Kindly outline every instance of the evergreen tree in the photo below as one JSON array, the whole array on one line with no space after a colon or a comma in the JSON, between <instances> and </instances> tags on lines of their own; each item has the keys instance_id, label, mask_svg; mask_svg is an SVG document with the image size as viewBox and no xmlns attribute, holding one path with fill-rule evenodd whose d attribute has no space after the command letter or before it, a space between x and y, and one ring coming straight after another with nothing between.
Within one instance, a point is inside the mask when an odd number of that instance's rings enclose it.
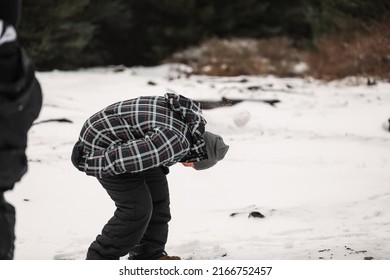
<instances>
[{"instance_id":1,"label":"evergreen tree","mask_svg":"<svg viewBox=\"0 0 390 280\"><path fill-rule=\"evenodd\" d=\"M19 36L23 44L28 50L40 70L48 70L56 68L65 69L106 64L111 59L112 45L124 32L129 23L129 14L124 5L121 4L121 0L112 0L108 1L100 0L64 0L60 1L44 0L23 0L22 20L19 32Z\"/></svg>"},{"instance_id":2,"label":"evergreen tree","mask_svg":"<svg viewBox=\"0 0 390 280\"><path fill-rule=\"evenodd\" d=\"M41 70L58 68L65 69L111 64L140 65L149 65L158 63L175 51L197 44L206 39L213 38L245 37L258 38L281 36L293 38L295 42L310 41L330 32L337 32L341 21L356 22L362 26L365 21L380 18L386 11L390 11L390 0L384 0L252 0L109 0L23 0L22 19L19 31L19 38Z\"/></svg>"},{"instance_id":3,"label":"evergreen tree","mask_svg":"<svg viewBox=\"0 0 390 280\"><path fill-rule=\"evenodd\" d=\"M314 39L321 37L322 35L331 33L338 32L340 24L348 23L362 26L368 20L380 20L382 16L390 11L390 1L386 0L372 0L370 1L364 0L302 0L304 12L306 18L310 25Z\"/></svg>"},{"instance_id":4,"label":"evergreen tree","mask_svg":"<svg viewBox=\"0 0 390 280\"><path fill-rule=\"evenodd\" d=\"M91 23L77 19L88 5L90 0L73 0L61 1L41 0L37 1L31 0L23 0L22 19L19 34L22 42L38 65L45 65L44 69L51 69L60 65L66 67L77 62L77 58L80 52L86 47L93 35L95 28Z\"/></svg>"},{"instance_id":5,"label":"evergreen tree","mask_svg":"<svg viewBox=\"0 0 390 280\"><path fill-rule=\"evenodd\" d=\"M150 0L140 1L134 0L129 2L133 13L131 33L134 38L133 47L138 55L135 59L135 63L145 63L152 64L156 63L174 51L198 43L202 40L212 37L242 36L249 37L262 35L261 26L261 19L268 5L267 1L247 0L235 1L237 0Z\"/></svg>"},{"instance_id":6,"label":"evergreen tree","mask_svg":"<svg viewBox=\"0 0 390 280\"><path fill-rule=\"evenodd\" d=\"M131 24L131 14L130 9L124 4L128 1L122 0L93 0L87 8L85 12L85 16L95 27L95 33L90 43L86 49L86 53L95 53L95 55L91 57L89 64L86 66L93 65L121 64L125 63L125 55L131 47L131 39L129 31Z\"/></svg>"}]
</instances>

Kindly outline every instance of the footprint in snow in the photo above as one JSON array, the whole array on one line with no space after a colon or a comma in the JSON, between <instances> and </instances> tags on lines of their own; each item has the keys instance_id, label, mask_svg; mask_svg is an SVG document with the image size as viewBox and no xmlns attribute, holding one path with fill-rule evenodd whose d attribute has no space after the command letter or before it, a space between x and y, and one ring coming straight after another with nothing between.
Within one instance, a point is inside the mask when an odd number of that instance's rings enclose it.
<instances>
[{"instance_id":1,"label":"footprint in snow","mask_svg":"<svg viewBox=\"0 0 390 280\"><path fill-rule=\"evenodd\" d=\"M63 253L59 253L55 255L54 255L53 259L56 260L81 260L85 259L86 255L87 252L84 250L77 250L75 251L67 252Z\"/></svg>"},{"instance_id":2,"label":"footprint in snow","mask_svg":"<svg viewBox=\"0 0 390 280\"><path fill-rule=\"evenodd\" d=\"M180 256L186 260L202 260L221 259L229 255L226 249L217 244L211 243L206 243L198 241L194 241L187 243L183 244L174 248L173 253Z\"/></svg>"}]
</instances>

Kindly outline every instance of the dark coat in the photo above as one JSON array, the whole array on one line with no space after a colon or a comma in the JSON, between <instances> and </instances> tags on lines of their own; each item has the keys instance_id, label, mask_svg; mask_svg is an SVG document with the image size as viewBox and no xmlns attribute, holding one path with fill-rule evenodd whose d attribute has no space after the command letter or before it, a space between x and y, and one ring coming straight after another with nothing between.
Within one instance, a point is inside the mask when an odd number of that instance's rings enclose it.
<instances>
[{"instance_id":1,"label":"dark coat","mask_svg":"<svg viewBox=\"0 0 390 280\"><path fill-rule=\"evenodd\" d=\"M16 45L18 51L20 67L19 66L17 78L14 82L9 83L1 82L0 85L0 192L13 188L13 185L20 180L27 170L27 160L25 152L27 144L27 133L34 121L38 117L42 104L42 96L40 84L35 77L33 65L23 50ZM0 59L4 60L8 58L0 55Z\"/></svg>"}]
</instances>

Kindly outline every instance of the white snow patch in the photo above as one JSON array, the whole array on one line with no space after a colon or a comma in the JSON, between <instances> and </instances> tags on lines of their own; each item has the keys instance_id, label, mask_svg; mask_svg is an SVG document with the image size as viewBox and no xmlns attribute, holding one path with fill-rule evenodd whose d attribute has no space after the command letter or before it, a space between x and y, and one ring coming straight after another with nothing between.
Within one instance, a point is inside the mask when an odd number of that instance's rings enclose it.
<instances>
[{"instance_id":1,"label":"white snow patch","mask_svg":"<svg viewBox=\"0 0 390 280\"><path fill-rule=\"evenodd\" d=\"M30 131L28 148L29 172L7 197L17 208L16 259L84 259L86 250L114 211L114 205L97 180L78 172L70 162L71 149L85 120L95 112L112 103L142 95L163 95L168 88L191 98L217 100L223 97L258 100L271 98L282 100L275 107L256 101L246 101L231 107L204 111L210 131L222 134L230 149L224 161L209 170L199 172L177 165L173 166L169 175L172 216L169 241L167 247L168 253L190 259L359 259L366 257L390 259L390 135L387 121L390 116L390 84L383 83L370 87L342 82L323 83L312 79L279 79L271 76L220 78L198 76L176 79L170 64L151 68L133 68L115 72L110 69L95 69L71 72L54 71L38 75L44 89L44 105L39 119L66 118L74 123L45 123L34 126ZM260 211L266 218L247 218L251 211ZM259 90L249 90L248 86L258 86Z\"/></svg>"}]
</instances>

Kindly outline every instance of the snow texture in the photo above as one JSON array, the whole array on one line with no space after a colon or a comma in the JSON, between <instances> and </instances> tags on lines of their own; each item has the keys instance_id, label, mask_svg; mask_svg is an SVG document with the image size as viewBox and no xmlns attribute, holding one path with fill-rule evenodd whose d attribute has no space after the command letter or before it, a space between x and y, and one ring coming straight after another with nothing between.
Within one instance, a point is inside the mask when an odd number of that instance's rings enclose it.
<instances>
[{"instance_id":1,"label":"snow texture","mask_svg":"<svg viewBox=\"0 0 390 280\"><path fill-rule=\"evenodd\" d=\"M44 122L34 125L29 134L29 172L6 198L17 207L16 259L84 259L87 248L113 213L114 205L97 180L77 171L70 162L70 152L83 123L93 113L114 102L143 95L163 95L168 88L191 98L217 100L222 98L271 99L282 100L275 107L256 101L243 102L231 107L204 111L210 131L221 134L231 147L226 159L210 170L196 171L178 164L172 167L168 178L170 185L172 218L167 249L169 254L178 255L185 259L279 259L283 260L336 259L390 259L390 135L388 124L390 113L390 85L384 82L370 87L356 79L325 83L311 79L281 79L270 76L262 77L210 77L200 76L182 77L175 70L177 66L164 65L151 68L122 68L119 72L109 68L66 72L57 71L38 73L44 92L44 106L37 122L52 119L66 119L72 122ZM250 212L258 212L266 217L249 217Z\"/></svg>"}]
</instances>

